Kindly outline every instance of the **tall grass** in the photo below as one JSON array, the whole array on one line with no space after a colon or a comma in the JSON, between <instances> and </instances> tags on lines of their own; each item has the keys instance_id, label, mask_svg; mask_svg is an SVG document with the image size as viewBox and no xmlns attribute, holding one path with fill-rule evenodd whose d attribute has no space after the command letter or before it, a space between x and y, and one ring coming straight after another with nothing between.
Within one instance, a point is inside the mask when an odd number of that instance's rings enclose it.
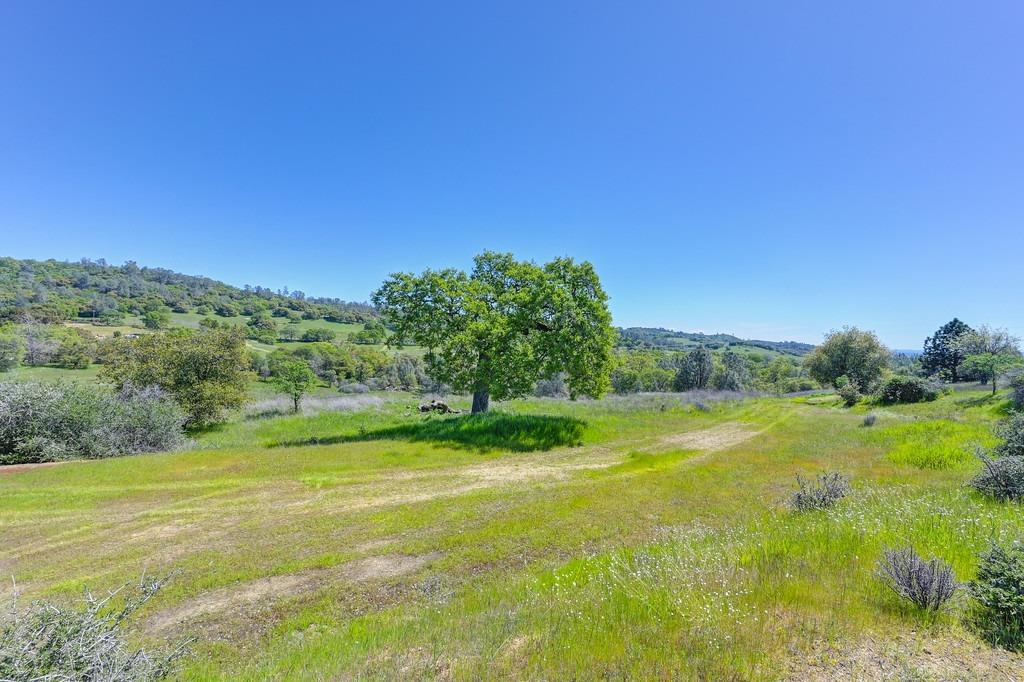
<instances>
[{"instance_id":1,"label":"tall grass","mask_svg":"<svg viewBox=\"0 0 1024 682\"><path fill-rule=\"evenodd\" d=\"M928 420L892 425L877 432L879 440L889 446L888 459L894 463L924 469L944 470L970 468L976 464L975 447L992 445L994 441L990 428L986 423L958 422L946 420Z\"/></svg>"}]
</instances>

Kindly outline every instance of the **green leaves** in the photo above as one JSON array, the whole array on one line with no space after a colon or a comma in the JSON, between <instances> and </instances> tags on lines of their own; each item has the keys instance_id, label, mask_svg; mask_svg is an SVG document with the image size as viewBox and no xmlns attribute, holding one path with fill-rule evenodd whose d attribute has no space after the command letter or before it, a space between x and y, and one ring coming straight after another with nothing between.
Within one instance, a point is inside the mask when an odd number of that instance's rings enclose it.
<instances>
[{"instance_id":1,"label":"green leaves","mask_svg":"<svg viewBox=\"0 0 1024 682\"><path fill-rule=\"evenodd\" d=\"M451 269L425 272L418 276L407 273L393 274L373 296L373 301L396 331L390 343L412 342L427 347L427 362L433 376L459 390L489 392L495 399L506 399L528 394L537 380L565 372L572 395L600 395L607 390L614 334L606 296L591 265L560 257L542 267L504 253L486 252L475 257L471 274Z\"/></svg>"},{"instance_id":2,"label":"green leaves","mask_svg":"<svg viewBox=\"0 0 1024 682\"><path fill-rule=\"evenodd\" d=\"M102 375L119 388L158 386L172 394L175 400L189 415L188 426L202 426L219 419L225 410L238 407L245 402L249 362L242 330L202 330L174 329L164 333L150 334L133 339L116 339L106 352Z\"/></svg>"}]
</instances>

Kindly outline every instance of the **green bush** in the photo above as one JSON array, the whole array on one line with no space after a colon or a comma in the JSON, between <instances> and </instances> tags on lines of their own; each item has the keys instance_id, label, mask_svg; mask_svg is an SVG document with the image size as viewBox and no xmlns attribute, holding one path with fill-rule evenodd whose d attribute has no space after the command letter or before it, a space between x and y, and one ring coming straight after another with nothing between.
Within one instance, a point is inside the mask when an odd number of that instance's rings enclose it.
<instances>
[{"instance_id":1,"label":"green bush","mask_svg":"<svg viewBox=\"0 0 1024 682\"><path fill-rule=\"evenodd\" d=\"M164 333L150 334L132 339L114 339L104 350L102 376L119 388L135 386L158 386L171 395L187 414L189 427L200 427L221 419L225 411L242 406L247 398L249 359L242 329L192 330L176 328Z\"/></svg>"},{"instance_id":2,"label":"green bush","mask_svg":"<svg viewBox=\"0 0 1024 682\"><path fill-rule=\"evenodd\" d=\"M301 340L305 342L327 342L332 341L336 338L336 334L333 330L326 328L318 327L316 328L310 328L303 333Z\"/></svg>"},{"instance_id":3,"label":"green bush","mask_svg":"<svg viewBox=\"0 0 1024 682\"><path fill-rule=\"evenodd\" d=\"M977 604L975 619L983 637L994 645L1015 651L1024 650L1024 546L1018 542L1007 548L995 544L982 555L976 579L968 587Z\"/></svg>"},{"instance_id":4,"label":"green bush","mask_svg":"<svg viewBox=\"0 0 1024 682\"><path fill-rule=\"evenodd\" d=\"M850 380L845 377L840 377L837 381L837 393L842 399L845 406L851 407L857 404L862 397L858 383Z\"/></svg>"},{"instance_id":5,"label":"green bush","mask_svg":"<svg viewBox=\"0 0 1024 682\"><path fill-rule=\"evenodd\" d=\"M105 388L80 384L53 384L37 382L10 382L0 384L0 464L24 463L83 458L96 458L174 449L184 443L183 426L185 414L170 398L157 388L134 390L129 387L116 394Z\"/></svg>"},{"instance_id":6,"label":"green bush","mask_svg":"<svg viewBox=\"0 0 1024 682\"><path fill-rule=\"evenodd\" d=\"M12 331L0 331L0 372L11 370L19 365L24 353L24 343L20 337Z\"/></svg>"},{"instance_id":7,"label":"green bush","mask_svg":"<svg viewBox=\"0 0 1024 682\"><path fill-rule=\"evenodd\" d=\"M1017 413L1002 421L995 427L995 435L1003 441L994 450L994 454L998 457L1024 457L1024 413Z\"/></svg>"},{"instance_id":8,"label":"green bush","mask_svg":"<svg viewBox=\"0 0 1024 682\"><path fill-rule=\"evenodd\" d=\"M932 383L918 377L901 375L893 375L883 382L879 390L879 399L884 403L915 403L933 401L939 397L939 389Z\"/></svg>"}]
</instances>

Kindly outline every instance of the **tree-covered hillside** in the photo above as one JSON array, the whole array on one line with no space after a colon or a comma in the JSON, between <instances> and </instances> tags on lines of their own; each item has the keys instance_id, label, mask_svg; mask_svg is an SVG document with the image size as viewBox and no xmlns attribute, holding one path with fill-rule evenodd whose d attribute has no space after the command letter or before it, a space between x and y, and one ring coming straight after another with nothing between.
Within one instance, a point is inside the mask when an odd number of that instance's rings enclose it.
<instances>
[{"instance_id":1,"label":"tree-covered hillside","mask_svg":"<svg viewBox=\"0 0 1024 682\"><path fill-rule=\"evenodd\" d=\"M308 297L301 291L274 291L260 286L239 288L209 278L181 274L167 269L142 267L131 261L119 266L84 259L78 262L22 260L0 257L0 320L11 320L28 316L40 322L49 323L84 318L115 323L126 314L141 314L166 307L177 313L215 314L225 317L266 313L278 317L317 319L346 323L364 322L377 317L370 304L348 302L334 298Z\"/></svg>"},{"instance_id":2,"label":"tree-covered hillside","mask_svg":"<svg viewBox=\"0 0 1024 682\"><path fill-rule=\"evenodd\" d=\"M659 328L632 327L619 330L619 346L627 348L650 348L672 350L687 350L699 347L704 347L714 350L729 348L734 350L755 349L771 351L784 355L800 357L814 349L814 345L792 341L745 340L729 334L717 334L709 335L697 332L682 332Z\"/></svg>"}]
</instances>

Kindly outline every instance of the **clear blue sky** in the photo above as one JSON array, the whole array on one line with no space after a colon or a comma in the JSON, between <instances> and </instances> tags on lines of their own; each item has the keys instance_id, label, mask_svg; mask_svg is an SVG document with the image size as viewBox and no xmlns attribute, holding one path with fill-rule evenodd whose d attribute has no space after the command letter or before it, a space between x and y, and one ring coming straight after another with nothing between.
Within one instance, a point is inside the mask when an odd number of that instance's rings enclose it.
<instances>
[{"instance_id":1,"label":"clear blue sky","mask_svg":"<svg viewBox=\"0 0 1024 682\"><path fill-rule=\"evenodd\" d=\"M609 292L616 323L811 341L845 323L871 328L893 347L913 347L951 316L1024 330L1024 4L1017 2L694 3L690 2L232 3L46 2L7 0L0 9L0 255L126 260L224 279L361 300L391 271L468 265L473 254L488 247L539 260L565 254L594 262Z\"/></svg>"}]
</instances>

